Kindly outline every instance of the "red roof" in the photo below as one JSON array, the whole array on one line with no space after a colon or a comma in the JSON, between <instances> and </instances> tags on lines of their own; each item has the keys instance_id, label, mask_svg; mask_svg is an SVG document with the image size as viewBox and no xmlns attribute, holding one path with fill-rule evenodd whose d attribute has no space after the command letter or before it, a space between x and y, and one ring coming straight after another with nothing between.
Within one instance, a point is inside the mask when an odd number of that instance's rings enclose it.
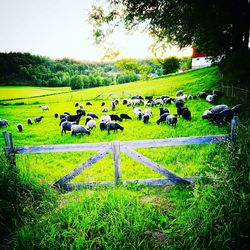
<instances>
[{"instance_id":1,"label":"red roof","mask_svg":"<svg viewBox=\"0 0 250 250\"><path fill-rule=\"evenodd\" d=\"M198 50L197 48L193 47L192 46L193 51L192 56L192 58L203 57L207 57L208 55Z\"/></svg>"}]
</instances>

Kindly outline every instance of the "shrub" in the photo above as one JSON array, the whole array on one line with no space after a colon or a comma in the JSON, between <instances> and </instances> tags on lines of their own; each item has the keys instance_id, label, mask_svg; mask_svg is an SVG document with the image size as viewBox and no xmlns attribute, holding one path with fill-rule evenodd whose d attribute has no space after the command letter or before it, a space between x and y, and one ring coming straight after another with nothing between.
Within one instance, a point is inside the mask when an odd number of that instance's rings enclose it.
<instances>
[{"instance_id":1,"label":"shrub","mask_svg":"<svg viewBox=\"0 0 250 250\"><path fill-rule=\"evenodd\" d=\"M162 63L163 73L164 75L177 72L180 66L179 64L179 60L175 57L171 57L164 59Z\"/></svg>"},{"instance_id":2,"label":"shrub","mask_svg":"<svg viewBox=\"0 0 250 250\"><path fill-rule=\"evenodd\" d=\"M80 76L76 75L72 77L70 81L70 86L72 90L81 89L82 87L82 78Z\"/></svg>"}]
</instances>

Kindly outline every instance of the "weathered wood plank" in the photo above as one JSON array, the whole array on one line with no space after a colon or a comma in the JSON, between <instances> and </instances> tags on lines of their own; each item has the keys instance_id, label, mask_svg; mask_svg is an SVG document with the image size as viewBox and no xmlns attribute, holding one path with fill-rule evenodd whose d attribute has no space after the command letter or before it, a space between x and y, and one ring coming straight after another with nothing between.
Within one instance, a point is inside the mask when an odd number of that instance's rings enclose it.
<instances>
[{"instance_id":1,"label":"weathered wood plank","mask_svg":"<svg viewBox=\"0 0 250 250\"><path fill-rule=\"evenodd\" d=\"M95 163L101 159L111 151L111 149L110 147L106 147L98 152L83 163L79 165L79 166L69 173L54 183L54 186L61 188L63 185L71 180L82 172L87 169Z\"/></svg>"},{"instance_id":2,"label":"weathered wood plank","mask_svg":"<svg viewBox=\"0 0 250 250\"><path fill-rule=\"evenodd\" d=\"M10 146L12 150L14 150L14 146L13 137L11 132L9 132L9 136Z\"/></svg>"},{"instance_id":3,"label":"weathered wood plank","mask_svg":"<svg viewBox=\"0 0 250 250\"><path fill-rule=\"evenodd\" d=\"M171 185L176 184L167 178L161 178L157 179L148 179L128 180L124 180L119 182L124 185L131 183L137 183L149 186L156 186L167 185ZM115 181L105 181L101 182L82 182L72 183L68 183L63 186L65 189L66 190L71 190L83 188L98 186L115 186ZM187 181L190 182L194 181L196 177L188 177L183 179Z\"/></svg>"},{"instance_id":4,"label":"weathered wood plank","mask_svg":"<svg viewBox=\"0 0 250 250\"><path fill-rule=\"evenodd\" d=\"M115 182L119 182L121 180L121 176L120 159L120 142L118 141L113 141L111 145L113 155L114 167L114 172Z\"/></svg>"},{"instance_id":5,"label":"weathered wood plank","mask_svg":"<svg viewBox=\"0 0 250 250\"><path fill-rule=\"evenodd\" d=\"M238 116L234 116L231 122L231 131L230 136L231 140L235 143L237 138L237 134L238 120Z\"/></svg>"},{"instance_id":6,"label":"weathered wood plank","mask_svg":"<svg viewBox=\"0 0 250 250\"><path fill-rule=\"evenodd\" d=\"M108 145L110 148L110 144L112 143L106 142L102 142L98 143L93 143L73 144L61 144L49 145L33 146L29 146L15 147L15 150L17 154L25 154L44 153L65 152L84 151L102 150L102 149L107 147Z\"/></svg>"},{"instance_id":7,"label":"weathered wood plank","mask_svg":"<svg viewBox=\"0 0 250 250\"><path fill-rule=\"evenodd\" d=\"M6 146L10 146L9 139L8 135L6 131L4 131L3 134L3 136L5 143Z\"/></svg>"},{"instance_id":8,"label":"weathered wood plank","mask_svg":"<svg viewBox=\"0 0 250 250\"><path fill-rule=\"evenodd\" d=\"M188 184L189 182L182 178L169 171L163 167L156 163L151 160L143 155L131 149L126 147L122 147L121 150L123 152L129 156L147 166L157 172L160 173L169 178L169 180L173 182L174 183L184 184Z\"/></svg>"}]
</instances>

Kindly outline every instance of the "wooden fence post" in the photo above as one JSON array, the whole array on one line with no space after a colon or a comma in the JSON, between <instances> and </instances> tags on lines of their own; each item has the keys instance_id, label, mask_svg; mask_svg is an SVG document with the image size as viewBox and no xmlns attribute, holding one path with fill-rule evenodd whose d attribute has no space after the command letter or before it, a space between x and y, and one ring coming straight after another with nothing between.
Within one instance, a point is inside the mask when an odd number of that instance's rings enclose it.
<instances>
[{"instance_id":1,"label":"wooden fence post","mask_svg":"<svg viewBox=\"0 0 250 250\"><path fill-rule=\"evenodd\" d=\"M7 159L11 165L12 167L16 167L15 155L15 151L14 149L12 133L10 131L9 135L5 130L3 133L3 135L5 142L6 147L5 148L5 155Z\"/></svg>"},{"instance_id":2,"label":"wooden fence post","mask_svg":"<svg viewBox=\"0 0 250 250\"><path fill-rule=\"evenodd\" d=\"M231 122L231 130L230 137L233 143L235 143L237 138L237 132L238 120L238 116L234 116Z\"/></svg>"},{"instance_id":3,"label":"wooden fence post","mask_svg":"<svg viewBox=\"0 0 250 250\"><path fill-rule=\"evenodd\" d=\"M120 142L118 141L113 141L111 144L112 151L113 155L114 167L115 183L119 183L120 179L121 181L121 176L120 159Z\"/></svg>"}]
</instances>

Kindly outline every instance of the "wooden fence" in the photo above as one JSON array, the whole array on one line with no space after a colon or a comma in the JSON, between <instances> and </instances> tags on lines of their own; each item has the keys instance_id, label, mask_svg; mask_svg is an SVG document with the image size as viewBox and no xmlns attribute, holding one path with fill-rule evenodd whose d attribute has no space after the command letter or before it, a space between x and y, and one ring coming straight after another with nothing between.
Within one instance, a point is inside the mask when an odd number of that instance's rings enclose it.
<instances>
[{"instance_id":1,"label":"wooden fence","mask_svg":"<svg viewBox=\"0 0 250 250\"><path fill-rule=\"evenodd\" d=\"M248 102L250 97L250 91L248 90L233 86L221 85L222 90L225 95L230 97L234 97L246 102Z\"/></svg>"},{"instance_id":2,"label":"wooden fence","mask_svg":"<svg viewBox=\"0 0 250 250\"><path fill-rule=\"evenodd\" d=\"M94 143L74 144L66 144L34 146L23 146L15 147L13 142L12 133L3 132L4 141L6 146L4 148L7 159L10 161L11 165L15 167L16 164L15 159L15 154L25 154L48 153L62 152L85 151L91 151L95 150L99 151L92 156L73 170L55 182L53 185L59 189L63 188L69 190L76 188L100 185L114 185L118 183L124 184L129 182L130 183L136 182L147 185L161 185L184 184L190 183L195 177L191 177L183 178L178 176L145 156L135 151L134 148L150 148L182 145L205 144L209 144L222 142L228 139L235 141L236 139L236 130L238 122L238 117L235 116L232 120L231 125L231 133L227 135L201 136L160 139L146 140L122 141L118 141ZM105 156L112 151L114 166L114 181L94 182L69 183L71 180L90 167L95 163L105 157ZM122 181L122 174L120 164L120 152L122 152L153 170L168 178L134 180Z\"/></svg>"}]
</instances>

